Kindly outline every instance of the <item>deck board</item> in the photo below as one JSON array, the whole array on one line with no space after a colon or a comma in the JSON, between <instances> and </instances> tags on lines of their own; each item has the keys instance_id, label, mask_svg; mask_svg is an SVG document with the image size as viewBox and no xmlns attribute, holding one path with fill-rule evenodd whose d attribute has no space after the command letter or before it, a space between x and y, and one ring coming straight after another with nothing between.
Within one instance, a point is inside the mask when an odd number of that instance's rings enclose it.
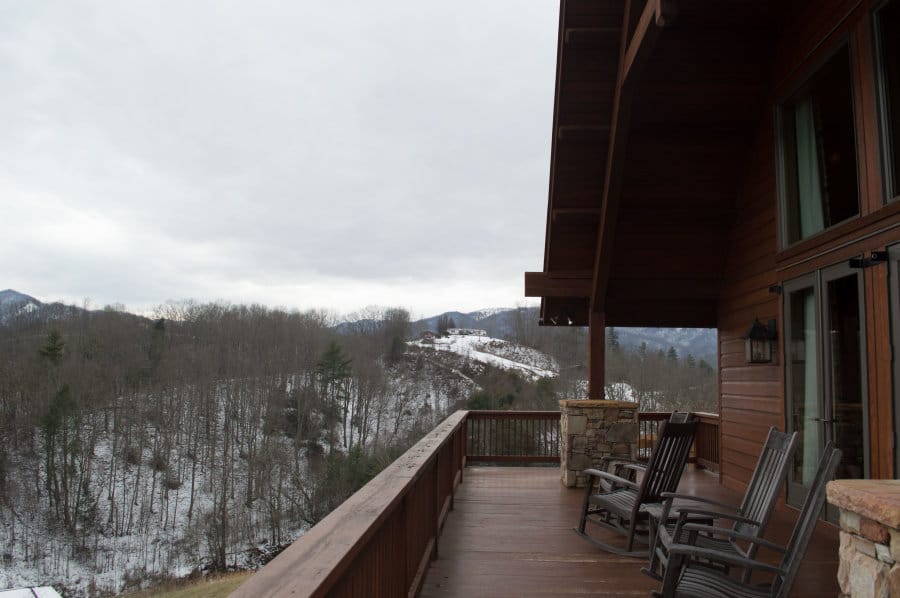
<instances>
[{"instance_id":1,"label":"deck board","mask_svg":"<svg viewBox=\"0 0 900 598\"><path fill-rule=\"evenodd\" d=\"M560 483L558 469L538 467L468 467L465 472L438 544L438 558L431 563L420 593L423 598L484 596L501 597L604 595L609 596L647 596L659 584L638 571L645 561L605 553L576 535L573 530L578 518L583 491L566 488ZM833 526L823 523L816 529L792 596L837 596L838 532ZM689 470L684 477L680 490L733 502L740 501L738 494L719 485L716 477L706 472ZM767 538L784 543L792 528L797 512L786 508L775 513ZM588 529L595 535L616 541L615 535L592 526Z\"/></svg>"}]
</instances>

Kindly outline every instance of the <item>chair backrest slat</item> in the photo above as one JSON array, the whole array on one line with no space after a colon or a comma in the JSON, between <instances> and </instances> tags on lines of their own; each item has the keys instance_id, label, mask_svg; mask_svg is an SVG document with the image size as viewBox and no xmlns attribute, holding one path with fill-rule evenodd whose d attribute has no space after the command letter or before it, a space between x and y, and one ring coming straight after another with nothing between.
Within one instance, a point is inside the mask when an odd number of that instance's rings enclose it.
<instances>
[{"instance_id":1,"label":"chair backrest slat","mask_svg":"<svg viewBox=\"0 0 900 598\"><path fill-rule=\"evenodd\" d=\"M761 535L765 528L773 510L782 486L788 466L798 445L798 433L789 434L783 433L772 427L769 432L750 482L739 510L741 515L758 522L757 525L739 522L734 525L735 530L746 534Z\"/></svg>"},{"instance_id":2,"label":"chair backrest slat","mask_svg":"<svg viewBox=\"0 0 900 598\"><path fill-rule=\"evenodd\" d=\"M685 423L679 423L669 420L661 423L654 447L640 486L638 503L662 502L661 494L665 492L675 492L684 469L698 424L696 419L689 418Z\"/></svg>"},{"instance_id":3,"label":"chair backrest slat","mask_svg":"<svg viewBox=\"0 0 900 598\"><path fill-rule=\"evenodd\" d=\"M781 563L785 573L773 580L773 595L779 598L787 596L799 569L801 562L816 524L826 496L826 485L833 477L842 454L830 441L824 450L815 476L811 484Z\"/></svg>"}]
</instances>

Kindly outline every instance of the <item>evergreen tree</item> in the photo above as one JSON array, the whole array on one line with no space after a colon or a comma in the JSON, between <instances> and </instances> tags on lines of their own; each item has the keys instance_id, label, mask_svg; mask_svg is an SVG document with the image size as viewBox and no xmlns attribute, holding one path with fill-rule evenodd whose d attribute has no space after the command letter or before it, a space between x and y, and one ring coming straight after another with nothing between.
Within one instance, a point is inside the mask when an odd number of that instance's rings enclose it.
<instances>
[{"instance_id":1,"label":"evergreen tree","mask_svg":"<svg viewBox=\"0 0 900 598\"><path fill-rule=\"evenodd\" d=\"M617 331L616 331L615 327L608 327L607 330L607 343L610 348L613 352L618 352L620 348L619 336Z\"/></svg>"},{"instance_id":2,"label":"evergreen tree","mask_svg":"<svg viewBox=\"0 0 900 598\"><path fill-rule=\"evenodd\" d=\"M58 330L54 329L49 332L46 345L39 349L39 354L55 365L59 363L62 358L65 346L66 343L62 340L62 336Z\"/></svg>"},{"instance_id":3,"label":"evergreen tree","mask_svg":"<svg viewBox=\"0 0 900 598\"><path fill-rule=\"evenodd\" d=\"M666 356L667 360L671 363L677 363L678 359L678 354L676 349L671 345Z\"/></svg>"},{"instance_id":4,"label":"evergreen tree","mask_svg":"<svg viewBox=\"0 0 900 598\"><path fill-rule=\"evenodd\" d=\"M351 366L352 360L346 356L341 348L336 342L332 341L316 366L315 373L319 386L324 405L326 424L328 428L330 448L334 448L333 429L339 412L341 417L344 445L347 445L347 423L350 399L349 383L351 376Z\"/></svg>"}]
</instances>

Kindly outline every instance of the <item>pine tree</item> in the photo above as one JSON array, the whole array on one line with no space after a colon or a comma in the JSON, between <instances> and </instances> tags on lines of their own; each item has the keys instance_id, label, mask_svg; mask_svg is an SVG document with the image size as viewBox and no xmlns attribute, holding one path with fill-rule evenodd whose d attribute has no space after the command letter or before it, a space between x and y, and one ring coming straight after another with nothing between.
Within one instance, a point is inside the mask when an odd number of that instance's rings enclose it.
<instances>
[{"instance_id":1,"label":"pine tree","mask_svg":"<svg viewBox=\"0 0 900 598\"><path fill-rule=\"evenodd\" d=\"M678 354L676 349L671 345L667 354L667 360L672 363L677 363L678 359Z\"/></svg>"},{"instance_id":2,"label":"pine tree","mask_svg":"<svg viewBox=\"0 0 900 598\"><path fill-rule=\"evenodd\" d=\"M617 331L616 331L615 327L608 327L607 330L607 343L610 348L613 352L618 352L620 348L619 336Z\"/></svg>"},{"instance_id":3,"label":"pine tree","mask_svg":"<svg viewBox=\"0 0 900 598\"><path fill-rule=\"evenodd\" d=\"M47 344L43 347L39 349L39 354L55 365L59 363L63 356L64 349L66 343L62 340L62 336L57 329L52 329L48 335Z\"/></svg>"},{"instance_id":4,"label":"pine tree","mask_svg":"<svg viewBox=\"0 0 900 598\"><path fill-rule=\"evenodd\" d=\"M330 448L333 449L334 441L331 436L333 427L338 413L341 412L344 445L347 445L347 422L350 398L349 385L352 359L346 357L341 347L333 340L317 364L315 373L322 395L325 404L326 420L329 430Z\"/></svg>"}]
</instances>

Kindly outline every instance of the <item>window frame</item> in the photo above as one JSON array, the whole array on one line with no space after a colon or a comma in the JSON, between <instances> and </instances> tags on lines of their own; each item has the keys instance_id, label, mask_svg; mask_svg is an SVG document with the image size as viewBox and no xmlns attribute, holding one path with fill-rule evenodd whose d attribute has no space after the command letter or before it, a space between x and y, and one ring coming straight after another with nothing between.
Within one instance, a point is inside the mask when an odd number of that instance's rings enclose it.
<instances>
[{"instance_id":1,"label":"window frame","mask_svg":"<svg viewBox=\"0 0 900 598\"><path fill-rule=\"evenodd\" d=\"M871 10L872 51L874 59L876 104L877 108L877 125L879 140L880 158L882 173L882 207L900 199L900 180L894 180L895 170L894 159L900 167L900 139L893 139L892 130L890 122L889 96L886 76L887 66L883 53L884 34L880 25L879 13L887 6L893 2L900 4L900 0L882 0Z\"/></svg>"},{"instance_id":2,"label":"window frame","mask_svg":"<svg viewBox=\"0 0 900 598\"><path fill-rule=\"evenodd\" d=\"M859 137L858 124L856 116L858 99L855 92L857 73L854 63L854 54L849 32L838 38L830 49L809 66L790 88L776 101L774 119L775 135L777 227L778 248L779 252L798 246L840 226L858 219L862 216L862 208ZM849 58L849 64L851 108L851 117L856 175L856 193L857 211L855 215L834 223L813 234L793 241L789 241L788 220L788 205L789 195L787 185L796 175L790 175L787 166L787 161L790 153L787 148L785 106L793 100L807 88L812 80L830 60L846 47Z\"/></svg>"},{"instance_id":3,"label":"window frame","mask_svg":"<svg viewBox=\"0 0 900 598\"><path fill-rule=\"evenodd\" d=\"M889 259L888 268L888 293L890 320L891 346L896 347L896 340L900 338L900 242L887 247ZM897 350L892 348L891 355L891 368L892 378L891 385L892 395L891 399L894 435L895 439L900 437L900 357ZM894 441L894 468L893 473L894 479L900 479L900 442Z\"/></svg>"}]
</instances>

